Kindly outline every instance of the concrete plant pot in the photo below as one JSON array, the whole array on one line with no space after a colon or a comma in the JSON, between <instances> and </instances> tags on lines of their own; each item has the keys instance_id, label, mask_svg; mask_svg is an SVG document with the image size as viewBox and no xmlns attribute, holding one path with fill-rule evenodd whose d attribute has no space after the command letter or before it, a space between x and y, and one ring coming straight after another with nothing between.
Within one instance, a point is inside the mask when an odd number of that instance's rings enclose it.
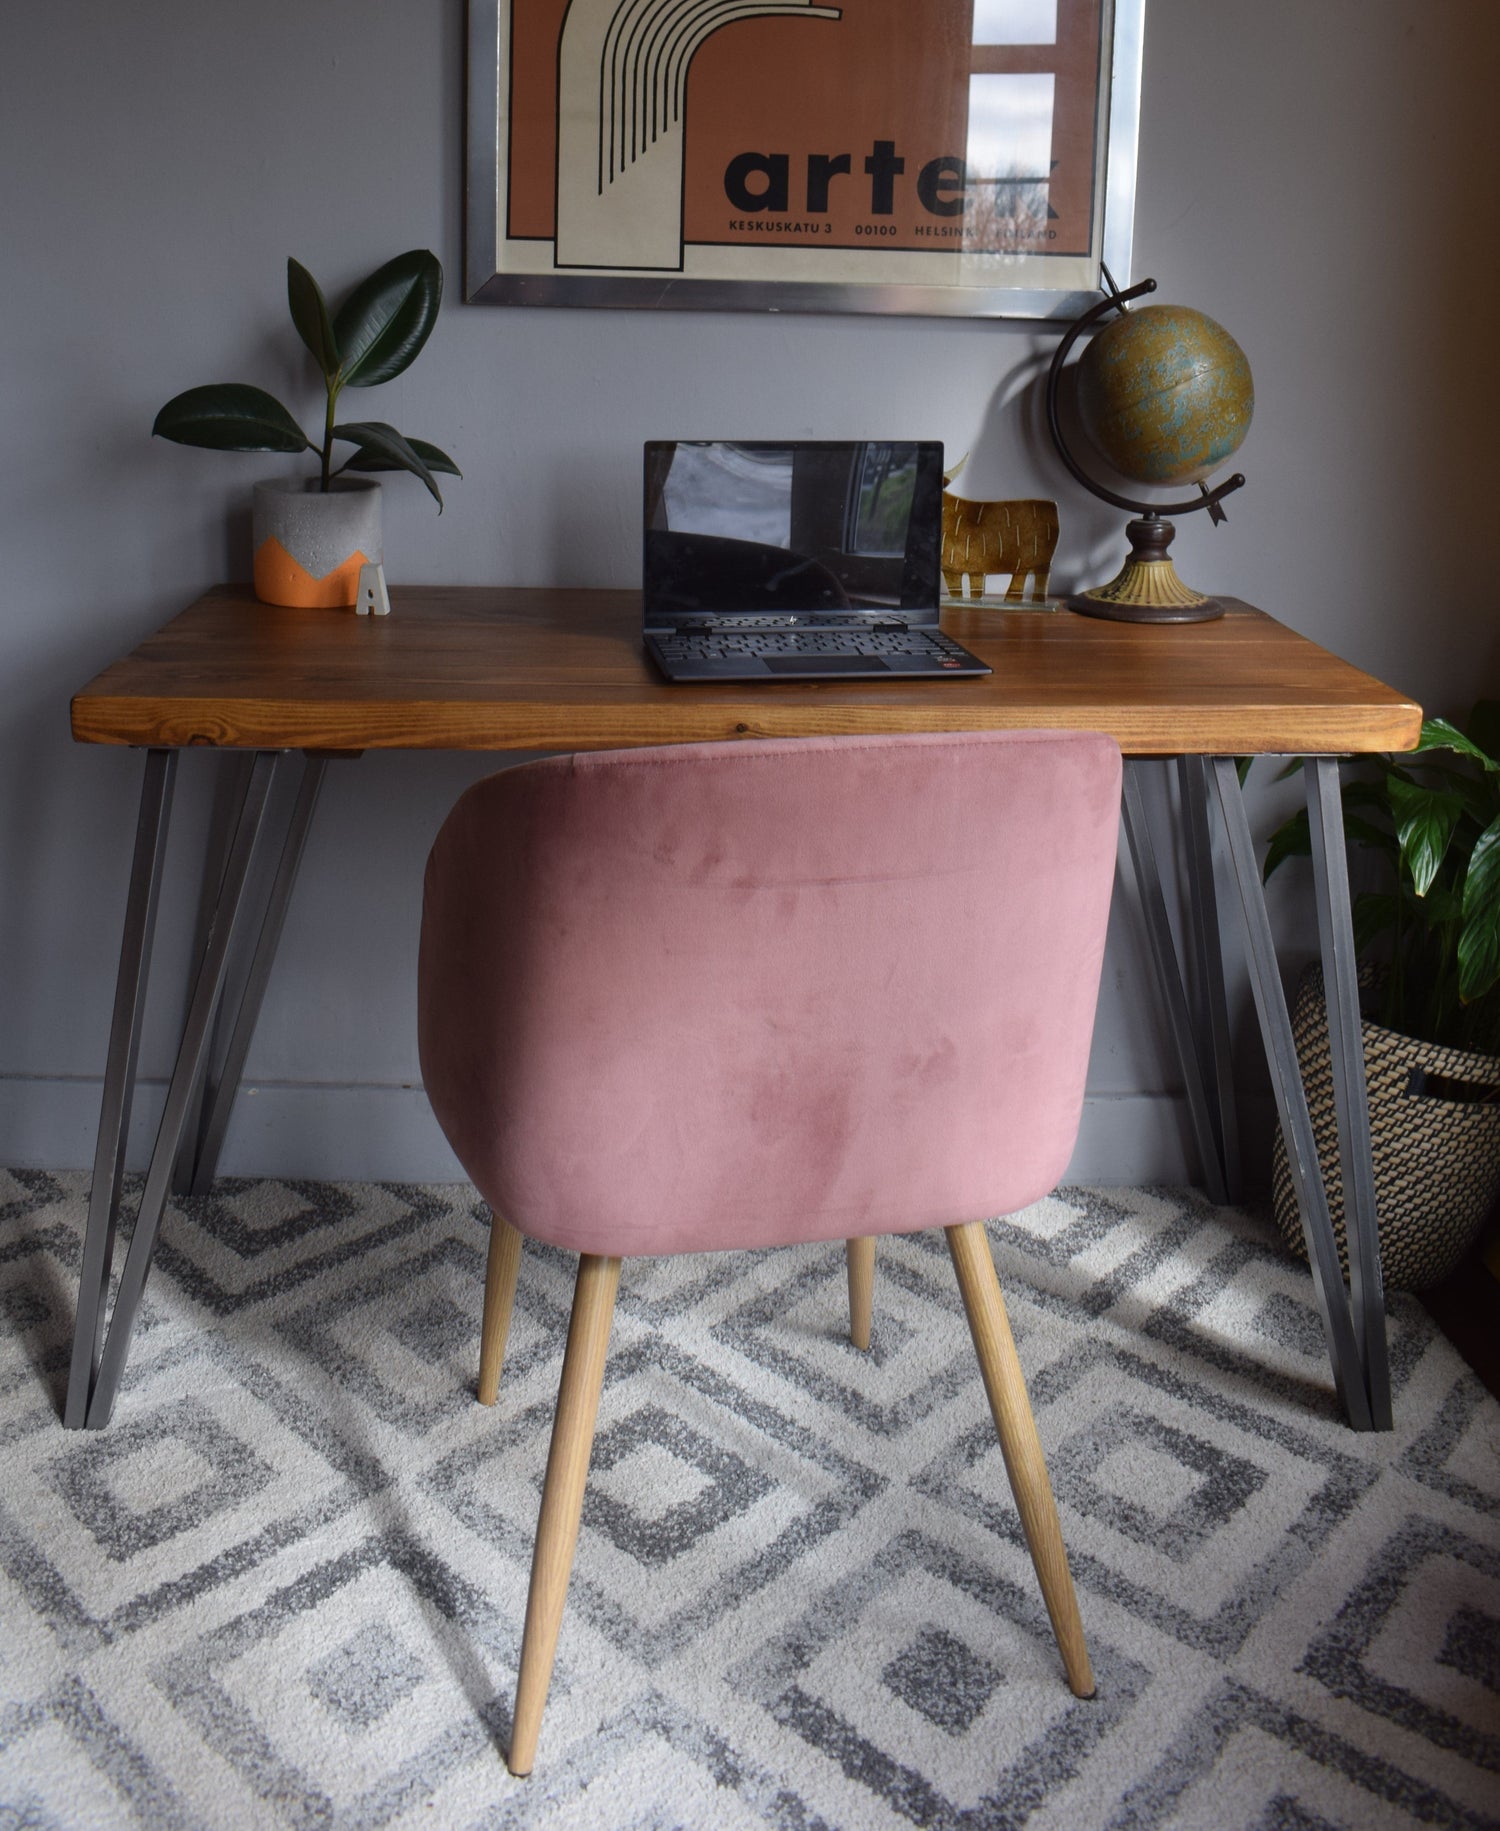
<instances>
[{"instance_id":1,"label":"concrete plant pot","mask_svg":"<svg viewBox=\"0 0 1500 1831\"><path fill-rule=\"evenodd\" d=\"M336 477L327 493L320 491L318 478L301 476L257 482L253 494L254 589L258 598L267 603L304 608L352 606L356 600L360 568L366 563L382 561L380 484L372 478Z\"/></svg>"}]
</instances>

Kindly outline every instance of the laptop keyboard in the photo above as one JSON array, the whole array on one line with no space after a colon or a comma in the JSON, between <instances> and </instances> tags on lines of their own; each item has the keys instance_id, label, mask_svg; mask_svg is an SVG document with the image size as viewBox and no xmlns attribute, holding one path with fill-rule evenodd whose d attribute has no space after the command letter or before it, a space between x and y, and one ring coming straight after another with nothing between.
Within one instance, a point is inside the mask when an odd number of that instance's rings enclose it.
<instances>
[{"instance_id":1,"label":"laptop keyboard","mask_svg":"<svg viewBox=\"0 0 1500 1831\"><path fill-rule=\"evenodd\" d=\"M961 663L970 659L966 650L941 632L926 630L852 630L847 628L827 631L723 632L681 632L657 637L657 645L664 662L722 659L839 656L920 656Z\"/></svg>"}]
</instances>

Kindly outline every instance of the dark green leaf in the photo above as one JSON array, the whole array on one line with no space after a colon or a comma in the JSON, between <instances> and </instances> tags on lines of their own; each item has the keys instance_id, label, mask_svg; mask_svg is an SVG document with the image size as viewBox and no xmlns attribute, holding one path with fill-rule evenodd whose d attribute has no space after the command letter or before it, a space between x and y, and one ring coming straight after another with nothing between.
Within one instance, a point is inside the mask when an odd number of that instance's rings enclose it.
<instances>
[{"instance_id":1,"label":"dark green leaf","mask_svg":"<svg viewBox=\"0 0 1500 1831\"><path fill-rule=\"evenodd\" d=\"M1240 785L1243 789L1248 779L1252 765L1255 759L1253 756L1240 756L1235 759L1236 774Z\"/></svg>"},{"instance_id":2,"label":"dark green leaf","mask_svg":"<svg viewBox=\"0 0 1500 1831\"><path fill-rule=\"evenodd\" d=\"M1387 799L1382 785L1371 781L1355 780L1345 784L1342 793L1342 803L1346 810L1351 807L1366 807L1388 813Z\"/></svg>"},{"instance_id":3,"label":"dark green leaf","mask_svg":"<svg viewBox=\"0 0 1500 1831\"><path fill-rule=\"evenodd\" d=\"M1466 816L1476 829L1483 830L1500 810L1500 775L1492 777L1487 775L1477 781L1455 785L1454 792L1458 794L1464 805Z\"/></svg>"},{"instance_id":4,"label":"dark green leaf","mask_svg":"<svg viewBox=\"0 0 1500 1831\"><path fill-rule=\"evenodd\" d=\"M1358 815L1346 812L1344 822L1346 842L1389 855L1394 861L1399 850L1395 833L1375 826Z\"/></svg>"},{"instance_id":5,"label":"dark green leaf","mask_svg":"<svg viewBox=\"0 0 1500 1831\"><path fill-rule=\"evenodd\" d=\"M461 477L462 473L450 457L439 448L424 440L408 438L406 443L426 464L430 471ZM343 469L361 472L390 471L406 467L402 464L388 458L371 448L364 449L345 465Z\"/></svg>"},{"instance_id":6,"label":"dark green leaf","mask_svg":"<svg viewBox=\"0 0 1500 1831\"><path fill-rule=\"evenodd\" d=\"M1311 856L1309 817L1305 807L1296 811L1271 835L1263 867L1263 881L1268 880L1271 875L1288 857Z\"/></svg>"},{"instance_id":7,"label":"dark green leaf","mask_svg":"<svg viewBox=\"0 0 1500 1831\"><path fill-rule=\"evenodd\" d=\"M416 249L391 260L358 285L337 312L332 329L342 357L341 379L349 386L369 386L389 381L406 369L423 347L437 318L442 292L442 269L434 254Z\"/></svg>"},{"instance_id":8,"label":"dark green leaf","mask_svg":"<svg viewBox=\"0 0 1500 1831\"><path fill-rule=\"evenodd\" d=\"M1492 758L1476 743L1472 741L1446 719L1424 720L1417 750L1444 749L1456 751L1480 762L1486 770L1500 771L1500 762Z\"/></svg>"},{"instance_id":9,"label":"dark green leaf","mask_svg":"<svg viewBox=\"0 0 1500 1831\"><path fill-rule=\"evenodd\" d=\"M429 466L413 447L394 427L382 422L358 422L334 426L333 439L354 443L358 448L359 459L372 455L386 461L380 468L407 471L419 477L442 509L442 499Z\"/></svg>"},{"instance_id":10,"label":"dark green leaf","mask_svg":"<svg viewBox=\"0 0 1500 1831\"><path fill-rule=\"evenodd\" d=\"M1481 996L1500 980L1500 819L1495 820L1474 845L1463 893L1463 923L1457 947L1460 997L1467 1003Z\"/></svg>"},{"instance_id":11,"label":"dark green leaf","mask_svg":"<svg viewBox=\"0 0 1500 1831\"><path fill-rule=\"evenodd\" d=\"M1396 911L1396 900L1390 895L1371 892L1364 892L1354 898L1352 911L1355 952L1361 956L1369 952L1375 941L1394 926Z\"/></svg>"},{"instance_id":12,"label":"dark green leaf","mask_svg":"<svg viewBox=\"0 0 1500 1831\"><path fill-rule=\"evenodd\" d=\"M1481 827L1487 824L1493 813L1500 810L1500 775L1477 774L1468 763L1461 766L1445 765L1427 768L1423 773L1423 785L1432 788L1441 788L1459 796L1468 812L1475 817Z\"/></svg>"},{"instance_id":13,"label":"dark green leaf","mask_svg":"<svg viewBox=\"0 0 1500 1831\"><path fill-rule=\"evenodd\" d=\"M220 450L298 452L309 448L309 441L284 407L267 392L246 384L215 384L190 389L169 401L157 414L152 433L182 444Z\"/></svg>"},{"instance_id":14,"label":"dark green leaf","mask_svg":"<svg viewBox=\"0 0 1500 1831\"><path fill-rule=\"evenodd\" d=\"M1409 904L1429 929L1438 930L1447 924L1460 922L1462 914L1462 896L1459 890L1441 882L1433 886L1424 897Z\"/></svg>"},{"instance_id":15,"label":"dark green leaf","mask_svg":"<svg viewBox=\"0 0 1500 1831\"><path fill-rule=\"evenodd\" d=\"M302 340L317 362L325 381L331 380L339 368L339 352L324 296L310 272L295 259L289 258L287 266L288 302L294 324Z\"/></svg>"},{"instance_id":16,"label":"dark green leaf","mask_svg":"<svg viewBox=\"0 0 1500 1831\"><path fill-rule=\"evenodd\" d=\"M1454 827L1463 810L1460 797L1447 792L1428 789L1404 780L1393 772L1387 782L1403 861L1419 897L1428 893L1449 845Z\"/></svg>"}]
</instances>

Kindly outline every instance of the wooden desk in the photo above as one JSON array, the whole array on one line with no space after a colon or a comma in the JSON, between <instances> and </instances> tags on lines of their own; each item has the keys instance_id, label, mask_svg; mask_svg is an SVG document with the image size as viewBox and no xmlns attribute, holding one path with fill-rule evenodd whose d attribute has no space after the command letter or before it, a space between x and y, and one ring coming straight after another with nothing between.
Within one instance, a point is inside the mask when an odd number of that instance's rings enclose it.
<instances>
[{"instance_id":1,"label":"wooden desk","mask_svg":"<svg viewBox=\"0 0 1500 1831\"><path fill-rule=\"evenodd\" d=\"M996 670L991 677L946 681L669 686L659 681L640 649L638 593L619 591L396 587L389 618L283 609L258 604L248 587L225 587L207 595L90 683L73 701L73 734L80 741L152 746L206 745L253 748L586 749L760 736L1034 727L1107 729L1128 755L1338 753L1409 748L1417 740L1421 714L1414 704L1256 610L1238 604L1220 621L1194 626L1134 626L1057 613L950 608L943 626Z\"/></svg>"},{"instance_id":2,"label":"wooden desk","mask_svg":"<svg viewBox=\"0 0 1500 1831\"><path fill-rule=\"evenodd\" d=\"M1210 807L1219 812L1245 954L1310 1247L1312 1278L1340 1399L1356 1428L1390 1427L1390 1394L1336 759L1340 753L1411 748L1421 730L1419 707L1251 607L1234 603L1221 621L1189 626L1118 625L1059 612L952 607L943 626L995 668L990 678L909 682L665 686L640 649L637 593L554 589L396 588L390 618L265 607L243 586L212 591L98 676L72 702L74 737L147 750L96 1156L64 1423L99 1428L110 1418L170 1182L201 1191L211 1181L328 758L372 749L568 750L791 735L1051 727L1107 730L1131 759L1178 758L1187 849L1197 1000L1188 999L1133 766L1126 772L1125 827L1207 1187L1217 1201L1233 1196L1238 1174ZM192 745L247 752L244 783L179 1051L107 1334L105 1314L135 1067L177 755ZM1306 777L1352 1251L1349 1289L1342 1280L1234 757L1259 753L1311 755ZM263 831L277 757L301 750L302 772L267 890L246 894ZM231 985L235 936L249 928L257 937Z\"/></svg>"}]
</instances>

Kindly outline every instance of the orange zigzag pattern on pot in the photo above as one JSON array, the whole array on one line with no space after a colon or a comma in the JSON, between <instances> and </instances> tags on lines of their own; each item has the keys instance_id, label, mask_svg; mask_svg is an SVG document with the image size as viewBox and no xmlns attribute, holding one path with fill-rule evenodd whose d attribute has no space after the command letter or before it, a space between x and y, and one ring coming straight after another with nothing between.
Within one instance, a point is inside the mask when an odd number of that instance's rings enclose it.
<instances>
[{"instance_id":1,"label":"orange zigzag pattern on pot","mask_svg":"<svg viewBox=\"0 0 1500 1831\"><path fill-rule=\"evenodd\" d=\"M308 608L350 606L356 601L360 568L369 561L359 549L325 575L316 578L273 537L269 536L257 549L254 556L254 584L257 595L269 602Z\"/></svg>"}]
</instances>

